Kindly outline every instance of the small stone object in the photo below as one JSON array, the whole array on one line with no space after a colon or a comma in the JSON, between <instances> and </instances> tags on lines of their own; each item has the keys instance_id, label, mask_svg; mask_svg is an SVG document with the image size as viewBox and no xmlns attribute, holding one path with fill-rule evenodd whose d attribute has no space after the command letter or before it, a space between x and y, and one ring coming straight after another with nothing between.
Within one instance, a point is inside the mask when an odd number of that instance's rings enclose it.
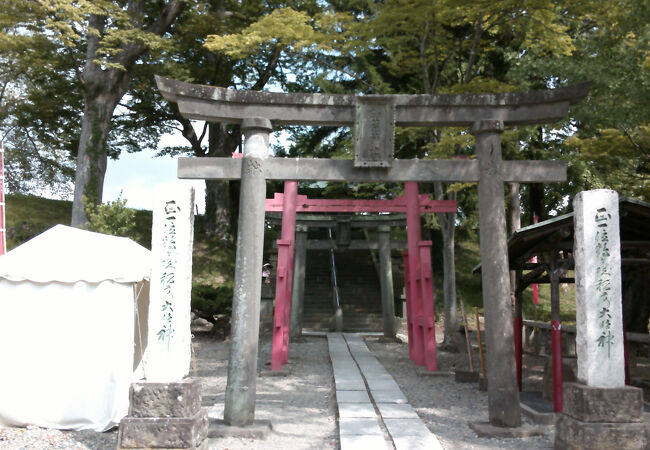
<instances>
[{"instance_id":1,"label":"small stone object","mask_svg":"<svg viewBox=\"0 0 650 450\"><path fill-rule=\"evenodd\" d=\"M179 382L161 383L140 382L131 384L129 415L121 420L118 435L118 449L145 448L194 449L200 448L207 436L209 423L206 409L201 409L200 381L194 378L190 378Z\"/></svg>"},{"instance_id":2,"label":"small stone object","mask_svg":"<svg viewBox=\"0 0 650 450\"><path fill-rule=\"evenodd\" d=\"M455 382L462 383L476 383L479 381L480 373L473 371L455 371Z\"/></svg>"}]
</instances>

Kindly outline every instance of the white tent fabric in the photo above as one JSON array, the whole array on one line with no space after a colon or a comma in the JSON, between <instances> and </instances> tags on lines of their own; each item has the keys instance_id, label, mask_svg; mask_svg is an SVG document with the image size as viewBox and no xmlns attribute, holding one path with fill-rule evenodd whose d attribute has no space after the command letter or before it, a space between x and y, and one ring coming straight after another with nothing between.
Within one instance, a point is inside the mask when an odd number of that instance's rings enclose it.
<instances>
[{"instance_id":1,"label":"white tent fabric","mask_svg":"<svg viewBox=\"0 0 650 450\"><path fill-rule=\"evenodd\" d=\"M130 239L86 231L62 225L57 225L0 257L0 277L14 281L26 280L43 283L53 281L73 283L77 281L98 282L109 280L120 282L137 282L150 277L150 251Z\"/></svg>"},{"instance_id":2,"label":"white tent fabric","mask_svg":"<svg viewBox=\"0 0 650 450\"><path fill-rule=\"evenodd\" d=\"M0 257L0 425L25 426L30 424L51 428L104 431L116 425L128 411L128 390L134 375L135 294L150 271L149 251L130 240L58 226Z\"/></svg>"}]
</instances>

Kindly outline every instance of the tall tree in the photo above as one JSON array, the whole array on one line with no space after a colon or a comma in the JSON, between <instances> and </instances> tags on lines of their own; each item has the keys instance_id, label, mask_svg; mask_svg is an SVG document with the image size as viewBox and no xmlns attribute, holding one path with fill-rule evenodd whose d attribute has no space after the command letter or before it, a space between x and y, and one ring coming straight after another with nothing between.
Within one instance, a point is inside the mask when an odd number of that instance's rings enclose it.
<instances>
[{"instance_id":1,"label":"tall tree","mask_svg":"<svg viewBox=\"0 0 650 450\"><path fill-rule=\"evenodd\" d=\"M57 56L66 55L70 60L67 68L50 64L46 66L52 78L74 80L74 90L82 95L83 105L76 151L75 189L71 222L75 226L85 226L86 216L82 200L84 196L94 203L101 202L104 178L109 150L107 144L114 114L117 106L128 90L134 70L144 55L165 45L165 36L170 30L173 23L177 21L186 5L184 1L155 2L148 0L105 0L92 2L67 0L59 1L50 0L32 1L7 0L8 7L12 12L8 29L19 30L33 41L47 41ZM10 39L10 34L3 30L0 42Z\"/></svg>"}]
</instances>

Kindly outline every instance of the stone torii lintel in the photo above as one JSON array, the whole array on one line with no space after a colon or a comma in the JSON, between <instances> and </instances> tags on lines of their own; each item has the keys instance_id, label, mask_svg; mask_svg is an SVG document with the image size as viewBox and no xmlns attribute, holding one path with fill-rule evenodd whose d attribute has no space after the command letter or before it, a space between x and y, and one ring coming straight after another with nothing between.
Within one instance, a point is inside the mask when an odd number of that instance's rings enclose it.
<instances>
[{"instance_id":1,"label":"stone torii lintel","mask_svg":"<svg viewBox=\"0 0 650 450\"><path fill-rule=\"evenodd\" d=\"M563 119L566 115L570 104L576 103L586 96L590 87L589 82L556 89L514 93L482 94L410 95L401 94L360 96L343 94L277 93L258 91L246 91L188 83L156 76L157 85L165 100L177 103L182 116L192 119L232 123L241 123L244 118L256 116L266 117L276 125L285 124L327 126L349 126L355 123L358 98L380 99L390 101L395 107L395 126L470 126L474 123L487 118L500 120L507 126L546 123Z\"/></svg>"}]
</instances>

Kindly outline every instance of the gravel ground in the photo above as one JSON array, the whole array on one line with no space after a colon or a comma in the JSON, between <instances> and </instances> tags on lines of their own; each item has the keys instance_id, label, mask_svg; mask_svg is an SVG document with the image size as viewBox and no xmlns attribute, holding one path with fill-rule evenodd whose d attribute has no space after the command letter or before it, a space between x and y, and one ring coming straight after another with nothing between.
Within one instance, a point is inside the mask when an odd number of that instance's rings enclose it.
<instances>
[{"instance_id":1,"label":"gravel ground","mask_svg":"<svg viewBox=\"0 0 650 450\"><path fill-rule=\"evenodd\" d=\"M258 377L257 386L256 419L271 419L274 431L269 439L262 441L230 438L210 441L210 449L323 449L339 447L334 385L326 338L309 336L292 343L289 367L291 375L286 377ZM368 337L365 342L396 380L414 408L446 449L485 449L552 448L553 429L546 426L544 437L519 439L478 439L466 424L471 421L486 421L488 417L487 406L487 394L478 390L475 384L455 383L452 377L420 377L414 365L408 358L408 347L406 343L381 342L375 337ZM29 427L25 429L0 428L0 449L81 449L98 450L116 448L117 434L115 430L104 433L62 431ZM203 405L210 408L210 415L221 418L226 382L229 341L216 341L204 334L194 339L195 357L193 375L203 378ZM438 350L440 371L467 370L467 360L465 355ZM267 370L271 346L270 335L265 334L260 339L259 367ZM529 388L539 384L540 373L537 369L525 382Z\"/></svg>"},{"instance_id":2,"label":"gravel ground","mask_svg":"<svg viewBox=\"0 0 650 450\"><path fill-rule=\"evenodd\" d=\"M426 376L418 375L419 371L408 356L408 345L404 343L390 343L380 342L378 338L369 337L365 339L368 347L395 379L412 406L431 431L435 434L445 449L533 449L553 448L554 431L552 427L541 427L545 434L541 437L516 439L478 438L467 424L471 422L488 422L487 392L479 391L476 383L456 383L453 376ZM457 370L469 370L467 355L443 351L438 347L438 368L442 373ZM525 386L540 382L536 379L531 379ZM475 367L478 366L478 356L474 353Z\"/></svg>"}]
</instances>

